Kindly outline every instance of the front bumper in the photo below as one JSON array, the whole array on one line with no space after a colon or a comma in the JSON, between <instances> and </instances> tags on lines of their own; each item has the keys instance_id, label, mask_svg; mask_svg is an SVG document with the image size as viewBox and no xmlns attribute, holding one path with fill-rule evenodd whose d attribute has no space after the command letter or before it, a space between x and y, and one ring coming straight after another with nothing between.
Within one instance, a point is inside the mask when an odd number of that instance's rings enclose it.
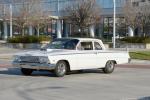
<instances>
[{"instance_id":1,"label":"front bumper","mask_svg":"<svg viewBox=\"0 0 150 100\"><path fill-rule=\"evenodd\" d=\"M15 62L13 61L12 63L13 67L24 68L32 69L39 70L51 70L55 69L56 65L54 64L48 64L34 63L29 63Z\"/></svg>"},{"instance_id":2,"label":"front bumper","mask_svg":"<svg viewBox=\"0 0 150 100\"><path fill-rule=\"evenodd\" d=\"M129 58L128 59L128 63L131 63L131 60L133 59Z\"/></svg>"}]
</instances>

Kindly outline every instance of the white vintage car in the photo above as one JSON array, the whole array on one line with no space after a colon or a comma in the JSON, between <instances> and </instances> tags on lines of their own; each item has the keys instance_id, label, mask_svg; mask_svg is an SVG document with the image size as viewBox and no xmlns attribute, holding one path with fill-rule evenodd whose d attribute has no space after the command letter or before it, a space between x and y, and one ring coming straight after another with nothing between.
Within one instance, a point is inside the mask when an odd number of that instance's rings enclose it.
<instances>
[{"instance_id":1,"label":"white vintage car","mask_svg":"<svg viewBox=\"0 0 150 100\"><path fill-rule=\"evenodd\" d=\"M106 50L104 45L101 40L97 39L83 38L59 38L61 39L56 39L52 42L44 47L42 50L38 50L21 53L14 56L13 65L13 66L21 68L21 71L24 75L28 75L32 74L33 71L40 70L46 70L54 72L56 76L61 77L65 75L67 73L74 70L94 69L101 69L106 73L111 73L114 71L115 65L116 64L121 64L128 63L129 59L130 59L129 55L127 51L114 51Z\"/></svg>"}]
</instances>

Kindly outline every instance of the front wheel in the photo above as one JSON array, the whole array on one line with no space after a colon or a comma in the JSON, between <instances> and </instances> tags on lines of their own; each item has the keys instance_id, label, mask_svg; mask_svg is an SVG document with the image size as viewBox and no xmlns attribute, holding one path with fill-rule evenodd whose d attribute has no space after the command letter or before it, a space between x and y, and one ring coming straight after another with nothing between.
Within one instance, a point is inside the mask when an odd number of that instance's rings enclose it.
<instances>
[{"instance_id":1,"label":"front wheel","mask_svg":"<svg viewBox=\"0 0 150 100\"><path fill-rule=\"evenodd\" d=\"M113 72L115 67L115 62L113 61L108 61L105 66L105 68L103 68L104 73L108 73L108 74Z\"/></svg>"},{"instance_id":2,"label":"front wheel","mask_svg":"<svg viewBox=\"0 0 150 100\"><path fill-rule=\"evenodd\" d=\"M56 67L54 71L55 75L58 77L62 77L66 74L67 70L67 66L66 62L62 61L59 61L56 65Z\"/></svg>"},{"instance_id":3,"label":"front wheel","mask_svg":"<svg viewBox=\"0 0 150 100\"><path fill-rule=\"evenodd\" d=\"M33 71L32 69L22 68L21 67L21 71L23 75L31 75Z\"/></svg>"}]
</instances>

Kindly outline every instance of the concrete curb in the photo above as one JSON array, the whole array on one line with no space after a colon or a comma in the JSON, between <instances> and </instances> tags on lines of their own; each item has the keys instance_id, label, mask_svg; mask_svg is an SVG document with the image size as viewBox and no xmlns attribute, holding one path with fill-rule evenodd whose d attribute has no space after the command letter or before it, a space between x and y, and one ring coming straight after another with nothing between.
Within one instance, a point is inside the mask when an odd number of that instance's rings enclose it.
<instances>
[{"instance_id":1,"label":"concrete curb","mask_svg":"<svg viewBox=\"0 0 150 100\"><path fill-rule=\"evenodd\" d=\"M131 59L130 65L131 64L149 64L150 66L150 61L148 60L143 60L135 59ZM1 54L0 59L9 60L10 60L14 57L12 56L16 53L12 53L8 54Z\"/></svg>"},{"instance_id":2,"label":"concrete curb","mask_svg":"<svg viewBox=\"0 0 150 100\"><path fill-rule=\"evenodd\" d=\"M1 54L0 59L1 60L2 59L7 60L11 60L14 54Z\"/></svg>"},{"instance_id":3,"label":"concrete curb","mask_svg":"<svg viewBox=\"0 0 150 100\"><path fill-rule=\"evenodd\" d=\"M0 68L0 71L8 71L8 68Z\"/></svg>"},{"instance_id":4,"label":"concrete curb","mask_svg":"<svg viewBox=\"0 0 150 100\"><path fill-rule=\"evenodd\" d=\"M130 63L131 64L141 64L150 65L150 61L148 60L142 60L136 59L132 59Z\"/></svg>"}]
</instances>

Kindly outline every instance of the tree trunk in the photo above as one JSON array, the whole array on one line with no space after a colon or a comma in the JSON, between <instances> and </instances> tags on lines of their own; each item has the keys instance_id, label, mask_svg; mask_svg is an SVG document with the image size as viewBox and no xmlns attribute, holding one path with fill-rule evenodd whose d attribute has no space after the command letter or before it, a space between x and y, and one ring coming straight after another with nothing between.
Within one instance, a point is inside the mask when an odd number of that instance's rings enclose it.
<instances>
[{"instance_id":1,"label":"tree trunk","mask_svg":"<svg viewBox=\"0 0 150 100\"><path fill-rule=\"evenodd\" d=\"M23 25L22 30L22 36L26 35L25 34L25 27Z\"/></svg>"},{"instance_id":2,"label":"tree trunk","mask_svg":"<svg viewBox=\"0 0 150 100\"><path fill-rule=\"evenodd\" d=\"M128 29L128 35L129 37L133 37L134 35L134 28L133 28L129 26Z\"/></svg>"},{"instance_id":3,"label":"tree trunk","mask_svg":"<svg viewBox=\"0 0 150 100\"><path fill-rule=\"evenodd\" d=\"M145 28L143 24L143 30L142 33L143 31L143 36L146 37L148 35L145 33L145 29L144 28Z\"/></svg>"},{"instance_id":4,"label":"tree trunk","mask_svg":"<svg viewBox=\"0 0 150 100\"><path fill-rule=\"evenodd\" d=\"M38 38L40 34L39 30L40 32L39 26L38 24L37 29L37 34Z\"/></svg>"},{"instance_id":5,"label":"tree trunk","mask_svg":"<svg viewBox=\"0 0 150 100\"><path fill-rule=\"evenodd\" d=\"M84 28L80 27L80 36L83 37L84 37Z\"/></svg>"},{"instance_id":6,"label":"tree trunk","mask_svg":"<svg viewBox=\"0 0 150 100\"><path fill-rule=\"evenodd\" d=\"M95 25L93 25L89 27L90 33L90 37L94 38L95 37L94 26Z\"/></svg>"}]
</instances>

